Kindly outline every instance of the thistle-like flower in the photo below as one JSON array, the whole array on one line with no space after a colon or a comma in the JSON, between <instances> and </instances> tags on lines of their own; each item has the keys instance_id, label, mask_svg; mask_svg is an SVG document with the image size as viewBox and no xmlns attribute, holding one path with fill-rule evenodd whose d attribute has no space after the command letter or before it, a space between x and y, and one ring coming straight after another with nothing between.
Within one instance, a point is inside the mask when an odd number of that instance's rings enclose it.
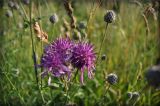
<instances>
[{"instance_id":1,"label":"thistle-like flower","mask_svg":"<svg viewBox=\"0 0 160 106\"><path fill-rule=\"evenodd\" d=\"M73 45L69 38L60 38L58 39L48 46L46 48L42 57L41 62L41 66L47 69L48 71L44 71L42 75L46 75L49 72L54 76L57 77L59 77L63 75L68 74L70 77L70 70L67 65L66 62L68 62L70 60L71 56L72 47Z\"/></svg>"},{"instance_id":2,"label":"thistle-like flower","mask_svg":"<svg viewBox=\"0 0 160 106\"><path fill-rule=\"evenodd\" d=\"M111 22L115 21L116 17L116 15L114 11L112 10L108 10L104 17L104 21L108 23L113 23Z\"/></svg>"},{"instance_id":3,"label":"thistle-like flower","mask_svg":"<svg viewBox=\"0 0 160 106\"><path fill-rule=\"evenodd\" d=\"M110 84L112 85L117 83L118 77L116 74L110 73L112 74L110 74L106 77L106 81Z\"/></svg>"},{"instance_id":4,"label":"thistle-like flower","mask_svg":"<svg viewBox=\"0 0 160 106\"><path fill-rule=\"evenodd\" d=\"M69 74L70 71L68 67L63 64L62 63L58 55L59 54L53 53L52 53L49 51L47 51L42 57L41 62L41 66L46 69L48 70L46 72L45 70L42 74L42 76L44 76L48 74L48 72L52 75L56 77L59 77L66 74L67 72Z\"/></svg>"},{"instance_id":5,"label":"thistle-like flower","mask_svg":"<svg viewBox=\"0 0 160 106\"><path fill-rule=\"evenodd\" d=\"M61 58L62 63L63 61L63 64L65 64L71 61L70 60L70 59L72 55L72 51L74 46L73 40L72 42L69 38L59 38L54 42L53 42L51 47L55 53L56 51L57 55L58 53Z\"/></svg>"},{"instance_id":6,"label":"thistle-like flower","mask_svg":"<svg viewBox=\"0 0 160 106\"><path fill-rule=\"evenodd\" d=\"M55 14L51 16L50 17L49 19L51 23L56 24L54 23L58 22L58 18L57 14Z\"/></svg>"},{"instance_id":7,"label":"thistle-like flower","mask_svg":"<svg viewBox=\"0 0 160 106\"><path fill-rule=\"evenodd\" d=\"M73 49L71 60L71 62L75 68L76 67L78 69L80 69L81 73L81 78L80 76L81 80L80 78L82 85L83 83L83 78L84 70L87 69L88 71L88 77L91 78L92 78L93 74L92 72L95 66L96 54L95 56L94 48L91 44L84 42L80 42L76 44L75 45Z\"/></svg>"}]
</instances>

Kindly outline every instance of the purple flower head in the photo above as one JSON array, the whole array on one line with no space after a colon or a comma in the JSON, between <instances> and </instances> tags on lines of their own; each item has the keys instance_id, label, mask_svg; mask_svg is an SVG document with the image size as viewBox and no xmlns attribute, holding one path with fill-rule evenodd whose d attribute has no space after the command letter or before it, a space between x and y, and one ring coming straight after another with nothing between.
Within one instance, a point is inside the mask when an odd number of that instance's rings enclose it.
<instances>
[{"instance_id":1,"label":"purple flower head","mask_svg":"<svg viewBox=\"0 0 160 106\"><path fill-rule=\"evenodd\" d=\"M54 42L52 43L52 47L53 51L55 51L58 55L59 53L60 58L61 56L61 61L65 64L67 61L68 63L70 59L72 54L72 51L74 44L69 38L59 38Z\"/></svg>"},{"instance_id":2,"label":"purple flower head","mask_svg":"<svg viewBox=\"0 0 160 106\"><path fill-rule=\"evenodd\" d=\"M96 57L93 46L91 44L84 42L79 42L77 45L76 43L73 49L71 60L71 62L73 65L75 67L81 70L81 82L83 85L83 78L84 70L87 69L88 71L88 77L91 78L92 78L92 74L93 76L92 72L94 68L95 64Z\"/></svg>"},{"instance_id":3,"label":"purple flower head","mask_svg":"<svg viewBox=\"0 0 160 106\"><path fill-rule=\"evenodd\" d=\"M70 71L69 68L63 64L62 64L61 60L57 54L56 53L46 52L42 57L41 62L41 66L45 68L46 69L48 70L46 72L45 70L42 74L42 76L44 76L50 72L51 74L52 75L56 77L59 77L66 74L67 72L69 75Z\"/></svg>"},{"instance_id":4,"label":"purple flower head","mask_svg":"<svg viewBox=\"0 0 160 106\"><path fill-rule=\"evenodd\" d=\"M70 60L71 56L71 52L73 47L73 43L71 42L69 38L60 38L58 39L49 45L45 48L44 53L41 59L41 66L48 70L48 71L44 71L42 75L46 75L49 72L54 76L57 77L59 77L63 75L68 74L70 77L70 70L66 64L66 62L68 62Z\"/></svg>"}]
</instances>

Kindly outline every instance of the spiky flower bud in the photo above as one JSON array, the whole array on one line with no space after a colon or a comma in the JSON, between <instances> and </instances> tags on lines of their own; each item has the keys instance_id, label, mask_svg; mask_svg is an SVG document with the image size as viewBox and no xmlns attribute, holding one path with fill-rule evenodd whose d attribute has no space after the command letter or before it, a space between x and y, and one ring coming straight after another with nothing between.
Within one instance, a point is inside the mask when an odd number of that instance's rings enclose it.
<instances>
[{"instance_id":1,"label":"spiky flower bud","mask_svg":"<svg viewBox=\"0 0 160 106\"><path fill-rule=\"evenodd\" d=\"M160 65L157 65L153 66L147 71L145 76L147 80L149 85L155 87L159 87L160 85Z\"/></svg>"},{"instance_id":2,"label":"spiky flower bud","mask_svg":"<svg viewBox=\"0 0 160 106\"><path fill-rule=\"evenodd\" d=\"M111 22L115 21L116 17L116 15L114 11L112 10L108 10L104 17L104 21L108 23L113 23Z\"/></svg>"},{"instance_id":3,"label":"spiky flower bud","mask_svg":"<svg viewBox=\"0 0 160 106\"><path fill-rule=\"evenodd\" d=\"M8 18L13 16L12 12L13 11L7 10L5 14Z\"/></svg>"},{"instance_id":4,"label":"spiky flower bud","mask_svg":"<svg viewBox=\"0 0 160 106\"><path fill-rule=\"evenodd\" d=\"M112 85L117 83L118 79L118 76L116 74L112 73L110 74L106 77L106 81L110 84Z\"/></svg>"},{"instance_id":5,"label":"spiky flower bud","mask_svg":"<svg viewBox=\"0 0 160 106\"><path fill-rule=\"evenodd\" d=\"M101 60L106 60L106 55L104 53L101 58Z\"/></svg>"},{"instance_id":6,"label":"spiky flower bud","mask_svg":"<svg viewBox=\"0 0 160 106\"><path fill-rule=\"evenodd\" d=\"M49 19L51 23L56 24L54 23L58 22L58 17L55 13L54 15L52 15Z\"/></svg>"}]
</instances>

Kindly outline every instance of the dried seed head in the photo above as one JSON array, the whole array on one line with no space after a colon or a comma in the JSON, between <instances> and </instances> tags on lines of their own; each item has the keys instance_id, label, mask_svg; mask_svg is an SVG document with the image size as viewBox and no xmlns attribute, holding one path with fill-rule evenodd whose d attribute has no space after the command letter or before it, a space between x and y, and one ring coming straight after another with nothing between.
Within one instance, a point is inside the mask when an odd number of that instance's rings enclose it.
<instances>
[{"instance_id":1,"label":"dried seed head","mask_svg":"<svg viewBox=\"0 0 160 106\"><path fill-rule=\"evenodd\" d=\"M160 86L160 65L154 65L156 66L152 66L147 72L145 76L147 80L149 85L157 88L158 87Z\"/></svg>"},{"instance_id":2,"label":"dried seed head","mask_svg":"<svg viewBox=\"0 0 160 106\"><path fill-rule=\"evenodd\" d=\"M48 34L47 33L43 31L38 22L35 22L33 26L35 34L36 34L36 37L40 40L41 40L46 43L48 43Z\"/></svg>"},{"instance_id":3,"label":"dried seed head","mask_svg":"<svg viewBox=\"0 0 160 106\"><path fill-rule=\"evenodd\" d=\"M56 24L54 23L58 22L58 17L55 13L54 15L52 15L49 19L51 23Z\"/></svg>"},{"instance_id":4,"label":"dried seed head","mask_svg":"<svg viewBox=\"0 0 160 106\"><path fill-rule=\"evenodd\" d=\"M112 73L110 74L106 77L106 81L110 84L112 85L117 83L118 79L118 76L116 74Z\"/></svg>"},{"instance_id":5,"label":"dried seed head","mask_svg":"<svg viewBox=\"0 0 160 106\"><path fill-rule=\"evenodd\" d=\"M138 100L140 96L141 95L137 92L133 92L132 97L133 100Z\"/></svg>"},{"instance_id":6,"label":"dried seed head","mask_svg":"<svg viewBox=\"0 0 160 106\"><path fill-rule=\"evenodd\" d=\"M8 17L8 18L13 16L12 11L8 10L7 10L5 15Z\"/></svg>"},{"instance_id":7,"label":"dried seed head","mask_svg":"<svg viewBox=\"0 0 160 106\"><path fill-rule=\"evenodd\" d=\"M104 53L101 58L101 60L106 60L106 55Z\"/></svg>"},{"instance_id":8,"label":"dried seed head","mask_svg":"<svg viewBox=\"0 0 160 106\"><path fill-rule=\"evenodd\" d=\"M132 92L127 92L127 96L130 100L131 99L133 95Z\"/></svg>"},{"instance_id":9,"label":"dried seed head","mask_svg":"<svg viewBox=\"0 0 160 106\"><path fill-rule=\"evenodd\" d=\"M113 23L111 22L115 21L116 17L116 15L114 11L113 10L109 10L109 12L108 10L104 17L104 21L108 23Z\"/></svg>"},{"instance_id":10,"label":"dried seed head","mask_svg":"<svg viewBox=\"0 0 160 106\"><path fill-rule=\"evenodd\" d=\"M14 2L10 1L8 3L8 7L13 8L14 6Z\"/></svg>"},{"instance_id":11,"label":"dried seed head","mask_svg":"<svg viewBox=\"0 0 160 106\"><path fill-rule=\"evenodd\" d=\"M23 0L23 3L27 5L30 3L30 0Z\"/></svg>"}]
</instances>

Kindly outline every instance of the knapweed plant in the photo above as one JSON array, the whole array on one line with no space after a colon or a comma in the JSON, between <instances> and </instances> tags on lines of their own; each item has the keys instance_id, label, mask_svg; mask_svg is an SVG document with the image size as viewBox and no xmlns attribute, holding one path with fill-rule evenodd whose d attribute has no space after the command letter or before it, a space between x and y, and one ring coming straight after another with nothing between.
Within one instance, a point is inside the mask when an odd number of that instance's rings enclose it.
<instances>
[{"instance_id":1,"label":"knapweed plant","mask_svg":"<svg viewBox=\"0 0 160 106\"><path fill-rule=\"evenodd\" d=\"M160 103L160 38L160 4L159 0L76 0L0 0L0 20L1 18L0 31L0 106L73 106L158 106Z\"/></svg>"}]
</instances>

